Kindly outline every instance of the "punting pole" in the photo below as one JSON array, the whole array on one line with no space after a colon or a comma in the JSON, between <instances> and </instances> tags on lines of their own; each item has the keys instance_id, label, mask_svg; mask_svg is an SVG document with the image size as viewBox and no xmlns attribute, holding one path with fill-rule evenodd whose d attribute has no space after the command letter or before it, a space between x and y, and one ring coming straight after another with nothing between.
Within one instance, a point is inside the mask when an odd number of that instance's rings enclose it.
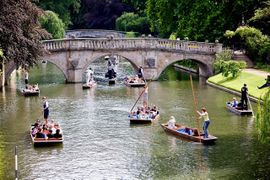
<instances>
[{"instance_id":1,"label":"punting pole","mask_svg":"<svg viewBox=\"0 0 270 180\"><path fill-rule=\"evenodd\" d=\"M15 146L15 180L18 180L18 167L17 154L17 146Z\"/></svg>"},{"instance_id":2,"label":"punting pole","mask_svg":"<svg viewBox=\"0 0 270 180\"><path fill-rule=\"evenodd\" d=\"M132 112L132 111L141 97L145 91L146 89L146 87L147 89L150 83L151 83L153 78L152 78L148 84L147 82L143 91L142 91L140 95L131 109L130 112ZM147 103L148 103L148 102L147 101Z\"/></svg>"},{"instance_id":3,"label":"punting pole","mask_svg":"<svg viewBox=\"0 0 270 180\"><path fill-rule=\"evenodd\" d=\"M194 89L193 84L192 76L190 73L190 78L192 93L193 97L194 109L196 116L196 120L198 129L199 137L200 135L200 127L199 129L200 126L199 119L197 115L197 112L196 112L198 108L197 107L197 101L196 101ZM201 142L201 137L200 139L200 144Z\"/></svg>"}]
</instances>

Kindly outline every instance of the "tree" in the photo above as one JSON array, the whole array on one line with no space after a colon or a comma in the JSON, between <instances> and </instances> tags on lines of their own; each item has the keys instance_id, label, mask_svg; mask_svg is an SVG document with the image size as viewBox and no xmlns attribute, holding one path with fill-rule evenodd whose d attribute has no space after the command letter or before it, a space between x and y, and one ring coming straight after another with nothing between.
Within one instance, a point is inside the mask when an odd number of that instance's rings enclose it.
<instances>
[{"instance_id":1,"label":"tree","mask_svg":"<svg viewBox=\"0 0 270 180\"><path fill-rule=\"evenodd\" d=\"M143 34L148 34L150 33L150 29L149 23L147 17L140 17L139 15L132 13L124 13L123 15L116 19L116 30L125 31L132 31L139 32Z\"/></svg>"},{"instance_id":2,"label":"tree","mask_svg":"<svg viewBox=\"0 0 270 180\"><path fill-rule=\"evenodd\" d=\"M45 30L41 28L39 22L39 18L42 13L42 10L28 0L19 0L21 1L13 0L1 0L0 7L0 46L3 51L3 55L5 56L6 62L14 61L17 67L22 66L32 66L37 63L39 57L43 55L44 49L40 40L47 37L49 34ZM3 63L3 57L2 60Z\"/></svg>"},{"instance_id":3,"label":"tree","mask_svg":"<svg viewBox=\"0 0 270 180\"><path fill-rule=\"evenodd\" d=\"M134 13L139 15L140 16L145 16L146 1L148 0L123 0L121 1L133 7L134 9Z\"/></svg>"},{"instance_id":4,"label":"tree","mask_svg":"<svg viewBox=\"0 0 270 180\"><path fill-rule=\"evenodd\" d=\"M211 41L215 41L216 39L223 40L224 29L236 29L240 24L241 26L242 21L246 22L246 20L252 17L254 11L262 0L243 0L227 1L207 0L209 1L201 0L180 0L176 1L160 0L147 0L146 10L151 26L151 31L157 30L161 36L168 37L172 32L176 32L178 37L182 39L185 37L189 37L190 40L205 41L206 38Z\"/></svg>"},{"instance_id":5,"label":"tree","mask_svg":"<svg viewBox=\"0 0 270 180\"><path fill-rule=\"evenodd\" d=\"M65 34L65 25L62 21L58 16L58 15L51 11L45 11L45 13L40 19L41 26L49 32L52 36L52 38L57 39L63 38Z\"/></svg>"},{"instance_id":6,"label":"tree","mask_svg":"<svg viewBox=\"0 0 270 180\"><path fill-rule=\"evenodd\" d=\"M265 64L270 62L270 38L265 35L263 35L261 31L255 28L246 26L242 26L237 28L234 32L232 31L226 31L225 33L225 37L229 38L227 39L232 39L233 41L242 43L247 52L247 54L251 59L255 60L255 63L261 63Z\"/></svg>"},{"instance_id":7,"label":"tree","mask_svg":"<svg viewBox=\"0 0 270 180\"><path fill-rule=\"evenodd\" d=\"M37 3L38 6L45 10L49 10L54 12L59 15L60 19L62 19L65 25L65 28L68 28L69 25L72 25L71 16L72 15L76 15L79 11L81 3L81 0L39 0Z\"/></svg>"},{"instance_id":8,"label":"tree","mask_svg":"<svg viewBox=\"0 0 270 180\"><path fill-rule=\"evenodd\" d=\"M258 105L258 110L256 116L256 126L258 133L258 137L261 142L265 142L270 139L270 105L269 107L270 101L270 90L268 90L262 99L263 101L262 106L259 100Z\"/></svg>"},{"instance_id":9,"label":"tree","mask_svg":"<svg viewBox=\"0 0 270 180\"><path fill-rule=\"evenodd\" d=\"M128 12L133 11L131 7L123 3L119 0L82 0L82 7L80 10L79 16L74 20L74 23L73 28L80 28L101 29L114 29L116 20L119 17L124 13L122 12Z\"/></svg>"},{"instance_id":10,"label":"tree","mask_svg":"<svg viewBox=\"0 0 270 180\"><path fill-rule=\"evenodd\" d=\"M270 27L270 0L269 0L265 2L264 2L262 7L261 7L257 9L256 10L253 17L248 21L250 25L252 25L257 28L261 30L264 33L268 35L270 35L270 31L269 33Z\"/></svg>"}]
</instances>

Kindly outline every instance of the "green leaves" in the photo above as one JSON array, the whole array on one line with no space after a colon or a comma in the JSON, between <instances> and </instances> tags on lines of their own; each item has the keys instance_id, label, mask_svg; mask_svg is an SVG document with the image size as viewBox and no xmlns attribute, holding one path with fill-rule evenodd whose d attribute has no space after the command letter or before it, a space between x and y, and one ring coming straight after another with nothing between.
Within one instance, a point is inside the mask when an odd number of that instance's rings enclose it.
<instances>
[{"instance_id":1,"label":"green leaves","mask_svg":"<svg viewBox=\"0 0 270 180\"><path fill-rule=\"evenodd\" d=\"M41 26L45 29L51 34L54 39L59 39L64 37L65 33L65 25L62 21L58 16L57 14L51 11L45 11L45 13L40 19Z\"/></svg>"},{"instance_id":2,"label":"green leaves","mask_svg":"<svg viewBox=\"0 0 270 180\"><path fill-rule=\"evenodd\" d=\"M270 137L270 105L269 107L270 101L270 88L264 96L262 100L263 100L263 104L261 104L259 100L258 105L258 111L256 117L256 128L258 132L258 138L261 142L265 142L269 141Z\"/></svg>"}]
</instances>

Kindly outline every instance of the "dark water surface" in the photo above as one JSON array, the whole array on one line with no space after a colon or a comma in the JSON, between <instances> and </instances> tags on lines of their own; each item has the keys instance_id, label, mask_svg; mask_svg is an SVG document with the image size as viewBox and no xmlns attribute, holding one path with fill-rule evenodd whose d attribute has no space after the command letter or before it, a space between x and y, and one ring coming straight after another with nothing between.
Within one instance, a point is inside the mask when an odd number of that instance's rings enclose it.
<instances>
[{"instance_id":1,"label":"dark water surface","mask_svg":"<svg viewBox=\"0 0 270 180\"><path fill-rule=\"evenodd\" d=\"M160 108L161 120L150 125L131 126L127 117L128 113L142 90L138 88L130 88L118 83L114 86L109 86L104 83L98 84L95 88L88 90L82 90L81 84L64 84L64 79L59 71L53 67L48 70L44 66L31 73L30 82L40 82L41 96L24 98L17 89L23 86L19 74L13 74L10 86L6 87L0 94L0 179L14 179L14 147L18 145L19 179L267 179L270 174L270 146L262 144L257 141L254 122L252 117L234 115L226 110L225 102L233 97L230 94L214 89L195 80L194 85L199 106L207 107L211 120L209 132L219 138L216 144L212 146L205 146L195 143L187 142L165 133L159 124L167 121L170 115L174 115L179 123L195 127L195 117L190 82L186 77L180 80L151 82L149 86L149 100L151 104L156 105ZM63 129L65 140L63 145L51 147L33 147L28 133L30 124L38 118L42 118L41 99L43 95L48 96L51 114L51 118L60 123ZM252 108L256 109L255 103Z\"/></svg>"}]
</instances>

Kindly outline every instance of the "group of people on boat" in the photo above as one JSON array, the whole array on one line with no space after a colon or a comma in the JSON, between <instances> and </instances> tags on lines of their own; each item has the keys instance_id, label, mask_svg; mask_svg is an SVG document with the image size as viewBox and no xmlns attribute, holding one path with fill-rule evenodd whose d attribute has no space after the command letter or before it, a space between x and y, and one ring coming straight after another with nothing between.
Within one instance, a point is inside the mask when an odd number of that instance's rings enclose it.
<instances>
[{"instance_id":1,"label":"group of people on boat","mask_svg":"<svg viewBox=\"0 0 270 180\"><path fill-rule=\"evenodd\" d=\"M233 100L231 102L227 102L228 105L234 107L235 109L242 110L248 110L248 89L246 84L245 83L241 89L241 99L239 103L236 97L233 97Z\"/></svg>"},{"instance_id":2,"label":"group of people on boat","mask_svg":"<svg viewBox=\"0 0 270 180\"><path fill-rule=\"evenodd\" d=\"M197 128L190 128L183 126L176 126L176 121L174 117L175 116L171 116L170 120L167 122L167 126L170 130L171 129L175 130L180 133L189 135L194 136L199 136L199 132ZM208 113L205 107L201 108L201 111L197 111L199 118L203 118L204 122L203 123L203 131L204 129L203 137L205 138L209 138L208 128L210 124L210 121Z\"/></svg>"},{"instance_id":3,"label":"group of people on boat","mask_svg":"<svg viewBox=\"0 0 270 180\"><path fill-rule=\"evenodd\" d=\"M155 119L155 118L159 113L159 112L156 106L151 107L149 106L147 107L143 106L141 107L137 107L137 110L130 113L129 118L134 119L143 119L150 120Z\"/></svg>"},{"instance_id":4,"label":"group of people on boat","mask_svg":"<svg viewBox=\"0 0 270 180\"><path fill-rule=\"evenodd\" d=\"M127 83L145 83L145 80L143 78L139 78L139 76L137 75L132 77L130 76L128 76L124 78L124 81Z\"/></svg>"},{"instance_id":5,"label":"group of people on boat","mask_svg":"<svg viewBox=\"0 0 270 180\"><path fill-rule=\"evenodd\" d=\"M32 124L32 128L31 135L35 138L42 138L46 139L53 138L62 138L62 131L58 123L54 123L52 120L51 122L46 124L47 123L40 123L40 122L38 119L33 126Z\"/></svg>"}]
</instances>

